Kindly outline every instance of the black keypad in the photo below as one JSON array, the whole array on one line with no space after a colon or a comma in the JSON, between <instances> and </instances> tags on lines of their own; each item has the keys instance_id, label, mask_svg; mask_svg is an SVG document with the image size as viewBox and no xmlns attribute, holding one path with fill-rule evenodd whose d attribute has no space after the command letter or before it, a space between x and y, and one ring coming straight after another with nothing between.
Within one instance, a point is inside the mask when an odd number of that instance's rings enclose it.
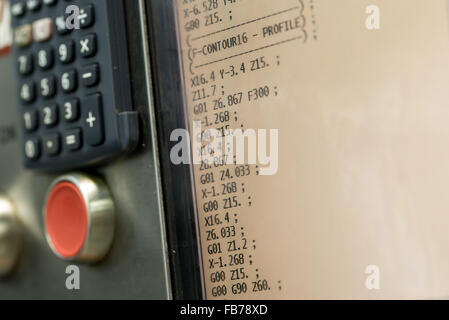
<instances>
[{"instance_id":1,"label":"black keypad","mask_svg":"<svg viewBox=\"0 0 449 320\"><path fill-rule=\"evenodd\" d=\"M26 167L32 169L40 169L48 171L73 169L93 164L113 158L120 154L132 151L137 145L139 138L138 117L132 106L127 54L127 47L123 1L111 0L10 0L14 35L14 52L17 66L18 92L23 149ZM78 21L74 21L67 12L68 6L78 6L79 12Z\"/></svg>"}]
</instances>

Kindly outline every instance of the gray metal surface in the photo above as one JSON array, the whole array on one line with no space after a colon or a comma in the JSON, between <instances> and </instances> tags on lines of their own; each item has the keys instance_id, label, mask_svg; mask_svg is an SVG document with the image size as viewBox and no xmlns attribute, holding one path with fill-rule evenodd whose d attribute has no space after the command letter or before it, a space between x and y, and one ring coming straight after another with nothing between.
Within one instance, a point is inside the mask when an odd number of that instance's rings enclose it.
<instances>
[{"instance_id":1,"label":"gray metal surface","mask_svg":"<svg viewBox=\"0 0 449 320\"><path fill-rule=\"evenodd\" d=\"M167 299L171 298L164 223L161 201L157 162L152 143L151 130L145 130L146 144L143 150L125 159L118 160L109 165L97 170L90 170L88 174L99 175L109 187L116 204L116 230L112 249L104 261L97 265L91 266L79 265L81 274L80 290L72 291L66 289L66 269L71 263L63 261L53 254L45 239L42 210L49 185L58 175L37 173L23 170L20 149L18 119L15 94L16 90L13 79L13 68L15 64L8 57L0 59L0 130L13 127L16 135L10 139L3 139L0 143L0 194L5 194L14 202L23 227L24 241L21 256L16 269L9 277L0 280L0 299ZM145 123L152 123L151 115Z\"/></svg>"}]
</instances>

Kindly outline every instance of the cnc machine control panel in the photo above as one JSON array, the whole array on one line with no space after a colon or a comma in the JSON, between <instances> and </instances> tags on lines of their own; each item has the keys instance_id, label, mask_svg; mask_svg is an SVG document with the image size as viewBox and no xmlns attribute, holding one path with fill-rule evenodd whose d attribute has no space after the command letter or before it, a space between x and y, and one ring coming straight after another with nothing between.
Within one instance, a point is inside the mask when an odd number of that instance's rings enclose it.
<instances>
[{"instance_id":1,"label":"cnc machine control panel","mask_svg":"<svg viewBox=\"0 0 449 320\"><path fill-rule=\"evenodd\" d=\"M449 24L447 0L337 0L0 0L0 298L51 299L311 299L340 299L443 298L449 296L449 196L449 89ZM81 283L77 290L66 285L69 273L78 267Z\"/></svg>"},{"instance_id":2,"label":"cnc machine control panel","mask_svg":"<svg viewBox=\"0 0 449 320\"><path fill-rule=\"evenodd\" d=\"M0 299L167 299L172 297L161 192L157 149L154 140L151 94L146 76L149 55L144 40L147 33L145 0L0 0ZM73 271L79 276L78 286L67 280Z\"/></svg>"}]
</instances>

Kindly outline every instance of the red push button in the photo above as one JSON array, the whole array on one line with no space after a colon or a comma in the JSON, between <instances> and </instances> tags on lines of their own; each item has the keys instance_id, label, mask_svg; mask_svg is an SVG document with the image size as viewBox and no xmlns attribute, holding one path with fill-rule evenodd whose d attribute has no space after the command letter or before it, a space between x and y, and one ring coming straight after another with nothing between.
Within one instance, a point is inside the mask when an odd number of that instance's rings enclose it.
<instances>
[{"instance_id":1,"label":"red push button","mask_svg":"<svg viewBox=\"0 0 449 320\"><path fill-rule=\"evenodd\" d=\"M88 216L86 204L81 193L76 186L68 182L62 182L55 186L48 198L46 209L45 219L47 234L52 246L56 252L64 258L71 259L81 252L83 246L86 238L88 226Z\"/></svg>"},{"instance_id":2,"label":"red push button","mask_svg":"<svg viewBox=\"0 0 449 320\"><path fill-rule=\"evenodd\" d=\"M105 184L98 179L78 174L62 176L53 183L47 197L44 213L47 240L50 247L57 256L65 260L72 260L80 262L96 262L104 258L111 246L114 232L114 203Z\"/></svg>"}]
</instances>

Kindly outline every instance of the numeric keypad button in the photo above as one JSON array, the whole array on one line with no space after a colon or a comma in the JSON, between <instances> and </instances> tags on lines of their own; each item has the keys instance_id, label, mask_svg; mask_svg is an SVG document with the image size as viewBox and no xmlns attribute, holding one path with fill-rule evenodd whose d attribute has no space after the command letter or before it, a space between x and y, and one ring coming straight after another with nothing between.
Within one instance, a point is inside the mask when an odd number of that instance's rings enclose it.
<instances>
[{"instance_id":1,"label":"numeric keypad button","mask_svg":"<svg viewBox=\"0 0 449 320\"><path fill-rule=\"evenodd\" d=\"M70 63L74 60L75 56L75 48L74 41L70 40L60 44L58 47L58 59L61 63L66 64Z\"/></svg>"},{"instance_id":2,"label":"numeric keypad button","mask_svg":"<svg viewBox=\"0 0 449 320\"><path fill-rule=\"evenodd\" d=\"M51 75L43 78L40 81L40 91L41 95L44 99L48 99L54 97L56 93L56 82L55 77Z\"/></svg>"},{"instance_id":3,"label":"numeric keypad button","mask_svg":"<svg viewBox=\"0 0 449 320\"><path fill-rule=\"evenodd\" d=\"M49 134L43 137L43 148L45 153L49 156L55 156L59 154L61 149L60 135L57 133L52 133L54 134Z\"/></svg>"},{"instance_id":4,"label":"numeric keypad button","mask_svg":"<svg viewBox=\"0 0 449 320\"><path fill-rule=\"evenodd\" d=\"M18 2L16 3L11 5L11 9L10 9L12 16L17 17L21 17L24 15L25 15L26 10L25 5L23 2Z\"/></svg>"},{"instance_id":5,"label":"numeric keypad button","mask_svg":"<svg viewBox=\"0 0 449 320\"><path fill-rule=\"evenodd\" d=\"M57 2L57 0L43 0L45 5L50 6L52 6L56 4Z\"/></svg>"},{"instance_id":6,"label":"numeric keypad button","mask_svg":"<svg viewBox=\"0 0 449 320\"><path fill-rule=\"evenodd\" d=\"M53 28L52 19L50 18L44 18L34 22L32 26L33 30L33 37L35 42L43 42L47 41L52 37L53 33Z\"/></svg>"},{"instance_id":7,"label":"numeric keypad button","mask_svg":"<svg viewBox=\"0 0 449 320\"><path fill-rule=\"evenodd\" d=\"M46 106L45 105L42 109L41 114L42 123L47 127L52 127L58 124L58 109L56 104L51 104Z\"/></svg>"},{"instance_id":8,"label":"numeric keypad button","mask_svg":"<svg viewBox=\"0 0 449 320\"><path fill-rule=\"evenodd\" d=\"M38 120L37 111L35 110L30 110L32 111L28 111L23 114L23 121L26 131L31 132L37 130L38 126Z\"/></svg>"},{"instance_id":9,"label":"numeric keypad button","mask_svg":"<svg viewBox=\"0 0 449 320\"><path fill-rule=\"evenodd\" d=\"M37 62L40 68L44 70L46 70L52 67L53 65L54 60L53 51L51 47L47 47L49 48L43 48L38 51L37 56Z\"/></svg>"},{"instance_id":10,"label":"numeric keypad button","mask_svg":"<svg viewBox=\"0 0 449 320\"><path fill-rule=\"evenodd\" d=\"M29 160L37 160L40 156L40 140L37 138L30 138L25 141L24 149L25 153L25 157Z\"/></svg>"},{"instance_id":11,"label":"numeric keypad button","mask_svg":"<svg viewBox=\"0 0 449 320\"><path fill-rule=\"evenodd\" d=\"M30 24L26 24L18 27L14 30L14 42L17 47L20 48L28 47L32 42L32 27Z\"/></svg>"},{"instance_id":12,"label":"numeric keypad button","mask_svg":"<svg viewBox=\"0 0 449 320\"><path fill-rule=\"evenodd\" d=\"M93 146L97 146L103 143L105 138L104 135L103 108L102 110L102 98L100 94L94 94L86 97L82 102L84 131L85 139L88 145Z\"/></svg>"},{"instance_id":13,"label":"numeric keypad button","mask_svg":"<svg viewBox=\"0 0 449 320\"><path fill-rule=\"evenodd\" d=\"M60 82L62 90L66 93L70 93L76 90L77 86L77 73L75 69L65 72L61 75Z\"/></svg>"},{"instance_id":14,"label":"numeric keypad button","mask_svg":"<svg viewBox=\"0 0 449 320\"><path fill-rule=\"evenodd\" d=\"M64 144L67 149L71 151L76 151L82 148L82 136L81 129L74 129L65 133L64 138Z\"/></svg>"},{"instance_id":15,"label":"numeric keypad button","mask_svg":"<svg viewBox=\"0 0 449 320\"><path fill-rule=\"evenodd\" d=\"M80 113L79 99L73 99L68 101L64 102L63 107L63 116L65 121L68 122L73 122L79 119Z\"/></svg>"},{"instance_id":16,"label":"numeric keypad button","mask_svg":"<svg viewBox=\"0 0 449 320\"><path fill-rule=\"evenodd\" d=\"M36 91L34 82L30 81L26 82L21 85L19 95L22 102L27 103L31 103L35 101L36 97Z\"/></svg>"},{"instance_id":17,"label":"numeric keypad button","mask_svg":"<svg viewBox=\"0 0 449 320\"><path fill-rule=\"evenodd\" d=\"M55 18L54 23L55 23L56 31L61 35L65 35L71 32L71 29L68 28L66 22L66 17L63 15Z\"/></svg>"},{"instance_id":18,"label":"numeric keypad button","mask_svg":"<svg viewBox=\"0 0 449 320\"><path fill-rule=\"evenodd\" d=\"M80 27L83 29L85 29L93 25L93 24L95 20L94 8L93 5L89 5L84 7L83 6L80 10L80 14L79 17Z\"/></svg>"},{"instance_id":19,"label":"numeric keypad button","mask_svg":"<svg viewBox=\"0 0 449 320\"><path fill-rule=\"evenodd\" d=\"M17 62L18 66L18 70L20 74L24 76L29 75L33 72L33 58L32 54L24 54L19 56Z\"/></svg>"},{"instance_id":20,"label":"numeric keypad button","mask_svg":"<svg viewBox=\"0 0 449 320\"><path fill-rule=\"evenodd\" d=\"M91 87L97 85L100 79L100 74L99 65L96 63L83 67L80 74L82 85L85 87Z\"/></svg>"},{"instance_id":21,"label":"numeric keypad button","mask_svg":"<svg viewBox=\"0 0 449 320\"><path fill-rule=\"evenodd\" d=\"M91 57L95 55L97 51L97 39L95 34L91 34L84 37L79 40L79 52L82 57L86 58Z\"/></svg>"},{"instance_id":22,"label":"numeric keypad button","mask_svg":"<svg viewBox=\"0 0 449 320\"><path fill-rule=\"evenodd\" d=\"M32 11L36 11L40 9L42 4L41 0L26 0L26 3L28 10Z\"/></svg>"}]
</instances>

